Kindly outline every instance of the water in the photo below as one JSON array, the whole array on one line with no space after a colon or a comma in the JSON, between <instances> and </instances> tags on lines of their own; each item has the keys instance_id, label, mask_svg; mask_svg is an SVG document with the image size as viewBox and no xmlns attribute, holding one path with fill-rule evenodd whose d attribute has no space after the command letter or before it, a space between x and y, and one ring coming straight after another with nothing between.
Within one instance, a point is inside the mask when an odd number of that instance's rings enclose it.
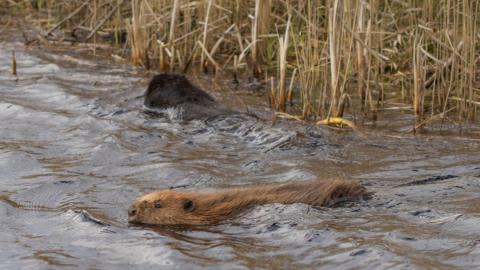
<instances>
[{"instance_id":1,"label":"water","mask_svg":"<svg viewBox=\"0 0 480 270\"><path fill-rule=\"evenodd\" d=\"M103 59L88 60L80 53L59 49L25 48L22 44L12 41L0 43L0 154L0 269L188 269L201 268L224 269L359 269L480 268L480 140L474 136L414 136L404 133L407 125L389 125L390 116L410 121L412 117L395 112L383 119L384 127L361 133L339 132L292 123L281 123L272 128L270 122L242 116L184 123L173 117L154 118L142 111L142 96L150 75ZM194 190L229 187L248 184L307 180L330 177L339 177L358 180L376 195L370 200L347 207L328 209L313 209L301 204L291 205L274 204L256 207L235 218L217 226L189 229L131 226L127 222L127 208L136 196L158 189L185 185ZM240 110L237 99L252 100L251 96L238 93L234 99L221 85L212 94L221 102ZM10 52L16 48L18 77L10 75ZM205 89L216 85L207 78L194 81Z\"/></svg>"}]
</instances>

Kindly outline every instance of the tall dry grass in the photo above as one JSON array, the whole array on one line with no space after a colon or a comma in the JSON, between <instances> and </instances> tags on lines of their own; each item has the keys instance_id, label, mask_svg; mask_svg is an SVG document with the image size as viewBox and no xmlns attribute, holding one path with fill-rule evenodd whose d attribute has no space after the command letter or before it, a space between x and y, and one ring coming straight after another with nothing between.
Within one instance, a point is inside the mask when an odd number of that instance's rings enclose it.
<instances>
[{"instance_id":1,"label":"tall dry grass","mask_svg":"<svg viewBox=\"0 0 480 270\"><path fill-rule=\"evenodd\" d=\"M479 27L480 2L473 0L374 0L352 1L330 0L93 0L86 1L24 0L9 0L6 4L9 9L27 11L51 34L56 28L68 31L79 29L87 30L88 34L84 41L97 42L97 35L111 34L115 45L124 48L133 64L166 71L183 72L196 67L204 71L238 78L249 76L259 79L272 78L270 98L273 108L278 111L287 112L300 118L314 120L318 118L339 117L352 112L352 106L361 108L364 114L374 118L386 104L400 101L411 105L411 110L417 117L417 128L432 120L442 119L474 120L480 103L479 80L477 70L480 48L478 41L480 36ZM126 34L127 40L120 38Z\"/></svg>"}]
</instances>

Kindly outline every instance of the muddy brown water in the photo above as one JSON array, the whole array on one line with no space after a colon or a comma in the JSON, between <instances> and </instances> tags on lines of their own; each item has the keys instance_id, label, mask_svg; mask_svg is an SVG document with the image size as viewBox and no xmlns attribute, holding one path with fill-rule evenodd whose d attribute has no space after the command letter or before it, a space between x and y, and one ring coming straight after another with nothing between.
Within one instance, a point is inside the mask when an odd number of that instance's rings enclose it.
<instances>
[{"instance_id":1,"label":"muddy brown water","mask_svg":"<svg viewBox=\"0 0 480 270\"><path fill-rule=\"evenodd\" d=\"M130 67L99 60L87 60L74 52L36 48L27 49L20 43L4 42L0 44L0 269L316 269L469 269L480 267L480 140L474 136L415 136L405 133L408 125L388 126L394 122L411 121L411 117L396 109L381 120L385 128L361 134L285 123L272 127L269 122L243 116L185 123L177 120L173 111L166 117L152 117L142 111L142 95L150 77ZM333 209L313 209L301 204L289 205L274 204L256 207L238 217L217 226L201 228L171 228L128 226L127 208L135 197L156 189L185 185L194 190L229 187L247 184L311 180L319 177L340 177L358 180L376 194L371 200ZM210 92L221 102L234 105L239 103L224 91ZM18 77L10 75L10 53L16 49ZM194 81L206 89L214 83L206 79Z\"/></svg>"}]
</instances>

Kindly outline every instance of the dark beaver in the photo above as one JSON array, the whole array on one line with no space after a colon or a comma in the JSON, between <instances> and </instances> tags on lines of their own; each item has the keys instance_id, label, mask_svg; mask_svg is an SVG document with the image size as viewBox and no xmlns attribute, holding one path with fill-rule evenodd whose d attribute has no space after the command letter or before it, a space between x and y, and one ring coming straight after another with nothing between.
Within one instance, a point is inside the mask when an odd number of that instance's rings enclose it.
<instances>
[{"instance_id":1,"label":"dark beaver","mask_svg":"<svg viewBox=\"0 0 480 270\"><path fill-rule=\"evenodd\" d=\"M155 75L152 79L145 94L144 106L148 109L161 109L176 108L180 111L182 120L204 119L221 115L232 114L232 111L217 103L209 94L192 84L184 75L164 73L164 74Z\"/></svg>"},{"instance_id":2,"label":"dark beaver","mask_svg":"<svg viewBox=\"0 0 480 270\"><path fill-rule=\"evenodd\" d=\"M358 199L367 195L365 189L358 182L335 179L335 180L300 182L243 187L214 192L183 192L175 190L164 190L151 193L136 199L128 211L129 222L134 223L170 225L208 225L218 223L237 214L251 206L260 204L279 203L289 204L302 203L318 207L333 205L340 202Z\"/></svg>"}]
</instances>

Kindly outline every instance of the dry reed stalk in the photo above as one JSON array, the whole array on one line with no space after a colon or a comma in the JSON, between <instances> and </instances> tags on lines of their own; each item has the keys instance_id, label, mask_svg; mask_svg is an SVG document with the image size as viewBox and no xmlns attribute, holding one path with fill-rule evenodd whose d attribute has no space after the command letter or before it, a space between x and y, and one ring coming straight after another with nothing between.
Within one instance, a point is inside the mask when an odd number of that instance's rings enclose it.
<instances>
[{"instance_id":1,"label":"dry reed stalk","mask_svg":"<svg viewBox=\"0 0 480 270\"><path fill-rule=\"evenodd\" d=\"M343 50L342 54L344 59L342 67L339 71L342 70L343 72L340 77L342 80L338 90L338 104L335 110L335 114L339 117L343 117L343 116L347 102L350 98L348 94L345 91L347 82L347 78L350 76L352 68L352 59L354 62L354 57L352 57L355 44L355 35L352 35L351 32L345 31L342 29L346 29L350 28L349 25L354 25L356 20L354 17L352 18L347 14L345 12L353 9L351 6L352 2L346 2L344 5L344 10L342 13L342 24L340 36L341 36L340 42L343 46Z\"/></svg>"},{"instance_id":2,"label":"dry reed stalk","mask_svg":"<svg viewBox=\"0 0 480 270\"><path fill-rule=\"evenodd\" d=\"M286 119L299 121L300 122L305 123L305 121L301 118L297 116L282 112L275 112L275 117Z\"/></svg>"},{"instance_id":3,"label":"dry reed stalk","mask_svg":"<svg viewBox=\"0 0 480 270\"><path fill-rule=\"evenodd\" d=\"M261 12L260 11L261 4L264 0L255 0L255 12L252 24L252 32L251 30L252 36L252 54L251 52L253 65L256 66L258 55L257 49L258 35L259 28L258 25L259 25L258 21L260 17Z\"/></svg>"},{"instance_id":4,"label":"dry reed stalk","mask_svg":"<svg viewBox=\"0 0 480 270\"><path fill-rule=\"evenodd\" d=\"M178 12L179 10L180 0L174 0L172 9L171 13L171 17L169 33L168 41L170 49L170 70L173 71L174 69L175 63L174 65L175 59L175 48L173 42L175 35L176 24ZM160 53L162 58L161 62L161 66L165 69L165 64L163 54L163 49Z\"/></svg>"},{"instance_id":5,"label":"dry reed stalk","mask_svg":"<svg viewBox=\"0 0 480 270\"><path fill-rule=\"evenodd\" d=\"M213 0L208 0L206 13L205 15L203 33L202 39L202 43L200 44L203 49L201 56L200 63L201 67L203 68L206 73L207 71L207 65L205 59L204 60L207 51L208 52L206 48L207 46L207 36L209 23L209 19L211 11L211 7L213 2ZM211 57L208 54L207 57Z\"/></svg>"},{"instance_id":6,"label":"dry reed stalk","mask_svg":"<svg viewBox=\"0 0 480 270\"><path fill-rule=\"evenodd\" d=\"M356 40L357 64L358 73L357 78L357 89L361 102L362 108L365 101L365 83L366 85L365 78L366 69L365 62L365 51L362 45L358 40ZM364 15L365 7L365 3L362 1L358 1L357 14L357 32L360 39L363 35L364 31L365 20Z\"/></svg>"},{"instance_id":7,"label":"dry reed stalk","mask_svg":"<svg viewBox=\"0 0 480 270\"><path fill-rule=\"evenodd\" d=\"M333 0L333 7L329 9L328 20L328 36L330 67L331 99L330 103L330 107L328 115L337 116L337 108L339 100L338 90L339 82L339 49L341 44L338 41L340 32L339 19L340 15L338 14L342 8L342 3L338 0Z\"/></svg>"},{"instance_id":8,"label":"dry reed stalk","mask_svg":"<svg viewBox=\"0 0 480 270\"><path fill-rule=\"evenodd\" d=\"M218 72L222 71L222 70L221 66L217 63L204 46L199 40L198 43L198 44L202 50L202 51L206 56L209 61L215 66L215 71Z\"/></svg>"},{"instance_id":9,"label":"dry reed stalk","mask_svg":"<svg viewBox=\"0 0 480 270\"><path fill-rule=\"evenodd\" d=\"M231 32L235 27L235 24L232 24L227 30L226 29L220 38L219 38L212 48L209 53L211 56L215 55L216 51L219 49L220 45L224 42L225 38L225 36Z\"/></svg>"},{"instance_id":10,"label":"dry reed stalk","mask_svg":"<svg viewBox=\"0 0 480 270\"><path fill-rule=\"evenodd\" d=\"M423 127L427 124L437 120L443 120L446 116L447 113L456 109L454 106L452 109L451 107L448 111L433 115L426 119L420 122L417 122L414 127L413 129L413 133L416 133L417 130L422 128Z\"/></svg>"},{"instance_id":11,"label":"dry reed stalk","mask_svg":"<svg viewBox=\"0 0 480 270\"><path fill-rule=\"evenodd\" d=\"M462 5L462 40L465 47L462 51L462 58L465 62L462 68L462 77L461 82L463 82L462 92L464 101L463 101L460 113L463 118L473 120L475 115L473 113L476 108L472 102L467 102L474 99L474 85L477 61L476 62L477 57L475 50L477 38L475 38L476 26L475 24L478 13L479 4L472 0L463 0Z\"/></svg>"},{"instance_id":12,"label":"dry reed stalk","mask_svg":"<svg viewBox=\"0 0 480 270\"><path fill-rule=\"evenodd\" d=\"M131 0L132 15L131 22L127 22L127 30L129 34L129 37L131 49L131 60L134 65L144 65L144 60L143 62L144 57L145 49L146 34L144 29L141 25L141 7L140 7L142 0Z\"/></svg>"},{"instance_id":13,"label":"dry reed stalk","mask_svg":"<svg viewBox=\"0 0 480 270\"><path fill-rule=\"evenodd\" d=\"M263 44L259 38L266 33L268 29L269 25L270 17L270 12L271 0L255 0L255 11L252 28L252 42L253 44L251 53L252 57L252 68L254 77L259 78L262 72L261 67L262 63L262 59L261 55L265 48L264 48Z\"/></svg>"},{"instance_id":14,"label":"dry reed stalk","mask_svg":"<svg viewBox=\"0 0 480 270\"><path fill-rule=\"evenodd\" d=\"M12 70L12 75L18 76L17 75L17 65L16 60L15 51L12 51L12 66L11 64Z\"/></svg>"},{"instance_id":15,"label":"dry reed stalk","mask_svg":"<svg viewBox=\"0 0 480 270\"><path fill-rule=\"evenodd\" d=\"M270 80L270 107L271 107L273 111L273 115L275 116L276 115L275 113L277 106L277 104L275 96L275 81L273 77L271 77Z\"/></svg>"},{"instance_id":16,"label":"dry reed stalk","mask_svg":"<svg viewBox=\"0 0 480 270\"><path fill-rule=\"evenodd\" d=\"M425 74L423 67L424 63L423 59L423 55L421 52L420 48L422 41L421 37L419 42L415 37L413 46L413 50L414 50L412 62L413 74L413 90L414 94L413 101L413 106L415 113L418 117L422 118L424 109L423 106L424 96Z\"/></svg>"},{"instance_id":17,"label":"dry reed stalk","mask_svg":"<svg viewBox=\"0 0 480 270\"><path fill-rule=\"evenodd\" d=\"M237 84L239 83L238 78L238 56L236 55L234 55L233 72L233 82Z\"/></svg>"},{"instance_id":18,"label":"dry reed stalk","mask_svg":"<svg viewBox=\"0 0 480 270\"><path fill-rule=\"evenodd\" d=\"M292 75L291 75L289 87L288 89L287 100L291 107L292 105L293 107L293 87L296 76L297 71L296 67L293 71Z\"/></svg>"},{"instance_id":19,"label":"dry reed stalk","mask_svg":"<svg viewBox=\"0 0 480 270\"><path fill-rule=\"evenodd\" d=\"M93 12L92 19L90 21L89 29L91 29L95 27L93 26L97 24L98 10L98 0L93 0ZM94 38L93 43L96 44L96 38ZM95 50L94 53L95 55Z\"/></svg>"},{"instance_id":20,"label":"dry reed stalk","mask_svg":"<svg viewBox=\"0 0 480 270\"><path fill-rule=\"evenodd\" d=\"M288 18L285 32L284 36L278 36L279 48L279 78L278 89L275 94L272 98L276 100L276 109L283 112L286 110L286 104L287 98L285 86L286 81L287 61L287 57L289 38L289 32L291 21L291 15L289 15Z\"/></svg>"},{"instance_id":21,"label":"dry reed stalk","mask_svg":"<svg viewBox=\"0 0 480 270\"><path fill-rule=\"evenodd\" d=\"M374 61L368 57L364 60L366 60L366 64L367 74L366 83L365 96L366 94L365 104L367 104L370 111L374 112L374 106L372 90L370 84L371 79L376 75L373 74L374 67L372 63ZM373 37L372 36L372 25L371 20L368 20L367 25L365 40L365 48L369 48L371 46Z\"/></svg>"}]
</instances>

